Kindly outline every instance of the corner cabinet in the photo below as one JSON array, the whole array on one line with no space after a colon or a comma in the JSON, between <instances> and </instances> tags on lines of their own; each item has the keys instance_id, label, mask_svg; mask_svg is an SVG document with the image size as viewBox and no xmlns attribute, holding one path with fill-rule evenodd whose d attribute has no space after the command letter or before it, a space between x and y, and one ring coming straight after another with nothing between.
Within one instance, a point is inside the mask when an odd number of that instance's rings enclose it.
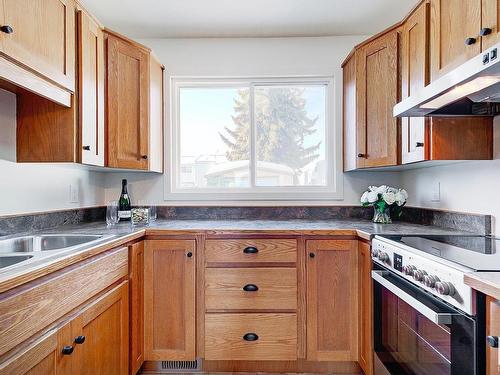
<instances>
[{"instance_id":1,"label":"corner cabinet","mask_svg":"<svg viewBox=\"0 0 500 375\"><path fill-rule=\"evenodd\" d=\"M358 300L358 240L308 240L306 243L307 259L306 264L307 284L307 361L358 361Z\"/></svg>"},{"instance_id":2,"label":"corner cabinet","mask_svg":"<svg viewBox=\"0 0 500 375\"><path fill-rule=\"evenodd\" d=\"M500 302L489 296L488 295L486 305L486 325L487 345L486 362L487 372L486 370L487 375L500 375L500 354L499 350L500 328Z\"/></svg>"},{"instance_id":3,"label":"corner cabinet","mask_svg":"<svg viewBox=\"0 0 500 375\"><path fill-rule=\"evenodd\" d=\"M144 359L148 361L179 360L195 360L196 328L195 284L196 256L196 247L195 240L145 240L144 267L144 318L145 346Z\"/></svg>"},{"instance_id":4,"label":"corner cabinet","mask_svg":"<svg viewBox=\"0 0 500 375\"><path fill-rule=\"evenodd\" d=\"M395 29L376 38L359 48L344 65L344 89L344 134L345 140L344 167L346 171L359 168L398 165L398 120L392 116L392 109L397 102L398 84L398 35Z\"/></svg>"}]
</instances>

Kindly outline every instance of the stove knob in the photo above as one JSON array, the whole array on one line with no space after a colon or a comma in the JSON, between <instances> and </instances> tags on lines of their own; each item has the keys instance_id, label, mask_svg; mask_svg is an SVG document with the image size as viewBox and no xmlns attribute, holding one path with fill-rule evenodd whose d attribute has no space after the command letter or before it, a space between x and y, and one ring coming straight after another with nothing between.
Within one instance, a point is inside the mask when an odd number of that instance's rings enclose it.
<instances>
[{"instance_id":1,"label":"stove knob","mask_svg":"<svg viewBox=\"0 0 500 375\"><path fill-rule=\"evenodd\" d=\"M403 267L403 272L405 275L412 276L416 269L416 267L412 265L407 265Z\"/></svg>"},{"instance_id":2,"label":"stove knob","mask_svg":"<svg viewBox=\"0 0 500 375\"><path fill-rule=\"evenodd\" d=\"M453 296L455 293L455 289L453 285L449 282L444 282L438 281L440 282L436 282L435 287L439 293L440 294L446 296Z\"/></svg>"},{"instance_id":3,"label":"stove knob","mask_svg":"<svg viewBox=\"0 0 500 375\"><path fill-rule=\"evenodd\" d=\"M422 270L415 270L413 274L414 281L415 280L421 282L423 281L425 275L427 275L427 272Z\"/></svg>"},{"instance_id":4,"label":"stove knob","mask_svg":"<svg viewBox=\"0 0 500 375\"><path fill-rule=\"evenodd\" d=\"M434 288L436 284L436 283L440 281L438 277L434 275L425 275L424 278L424 283L427 287L432 288Z\"/></svg>"},{"instance_id":5,"label":"stove knob","mask_svg":"<svg viewBox=\"0 0 500 375\"><path fill-rule=\"evenodd\" d=\"M381 251L380 253L379 251L378 258L381 262L388 263L389 259L389 255L386 253Z\"/></svg>"},{"instance_id":6,"label":"stove knob","mask_svg":"<svg viewBox=\"0 0 500 375\"><path fill-rule=\"evenodd\" d=\"M380 254L379 250L376 249L372 249L372 257L374 258L378 258L379 252Z\"/></svg>"}]
</instances>

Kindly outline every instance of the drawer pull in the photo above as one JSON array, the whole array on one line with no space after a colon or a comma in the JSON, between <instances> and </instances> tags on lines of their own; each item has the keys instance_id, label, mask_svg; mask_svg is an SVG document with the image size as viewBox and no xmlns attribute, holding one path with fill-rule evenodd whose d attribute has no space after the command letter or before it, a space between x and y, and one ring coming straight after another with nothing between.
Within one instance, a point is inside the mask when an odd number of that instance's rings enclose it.
<instances>
[{"instance_id":1,"label":"drawer pull","mask_svg":"<svg viewBox=\"0 0 500 375\"><path fill-rule=\"evenodd\" d=\"M257 334L253 333L248 333L244 335L243 338L246 341L256 341L260 338L259 337Z\"/></svg>"},{"instance_id":2,"label":"drawer pull","mask_svg":"<svg viewBox=\"0 0 500 375\"><path fill-rule=\"evenodd\" d=\"M487 336L487 341L489 346L493 348L498 348L499 345L498 338L497 336Z\"/></svg>"},{"instance_id":3,"label":"drawer pull","mask_svg":"<svg viewBox=\"0 0 500 375\"><path fill-rule=\"evenodd\" d=\"M64 346L62 350L62 354L65 355L71 355L73 353L74 349L74 347L72 346Z\"/></svg>"},{"instance_id":4,"label":"drawer pull","mask_svg":"<svg viewBox=\"0 0 500 375\"><path fill-rule=\"evenodd\" d=\"M250 246L248 247L246 247L243 251L243 253L248 254L256 254L258 253L258 249L256 247Z\"/></svg>"},{"instance_id":5,"label":"drawer pull","mask_svg":"<svg viewBox=\"0 0 500 375\"><path fill-rule=\"evenodd\" d=\"M259 290L258 286L254 284L248 284L243 287L243 289L244 291L249 292L255 292Z\"/></svg>"},{"instance_id":6,"label":"drawer pull","mask_svg":"<svg viewBox=\"0 0 500 375\"><path fill-rule=\"evenodd\" d=\"M83 344L85 341L86 337L83 335L79 335L81 336L77 336L74 341L77 344Z\"/></svg>"}]
</instances>

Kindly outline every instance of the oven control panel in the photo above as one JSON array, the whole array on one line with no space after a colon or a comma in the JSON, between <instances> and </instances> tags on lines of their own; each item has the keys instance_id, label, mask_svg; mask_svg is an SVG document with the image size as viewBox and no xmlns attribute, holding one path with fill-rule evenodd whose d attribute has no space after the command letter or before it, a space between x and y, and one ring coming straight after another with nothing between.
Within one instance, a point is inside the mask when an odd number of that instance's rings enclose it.
<instances>
[{"instance_id":1,"label":"oven control panel","mask_svg":"<svg viewBox=\"0 0 500 375\"><path fill-rule=\"evenodd\" d=\"M372 242L372 257L373 261L396 273L406 279L445 301L459 308L469 314L472 314L472 289L463 282L464 271L439 262L438 260L426 256L416 249L408 248L388 239L384 239L375 238Z\"/></svg>"}]
</instances>

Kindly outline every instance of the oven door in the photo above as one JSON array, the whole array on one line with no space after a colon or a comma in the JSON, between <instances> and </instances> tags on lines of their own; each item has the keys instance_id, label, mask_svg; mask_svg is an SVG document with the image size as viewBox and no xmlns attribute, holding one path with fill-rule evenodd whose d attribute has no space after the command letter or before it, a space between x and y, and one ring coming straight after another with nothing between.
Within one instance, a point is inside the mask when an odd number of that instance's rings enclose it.
<instances>
[{"instance_id":1,"label":"oven door","mask_svg":"<svg viewBox=\"0 0 500 375\"><path fill-rule=\"evenodd\" d=\"M476 324L475 319L446 304L393 272L380 268L371 272L374 282L374 328L375 374L408 375L477 375Z\"/></svg>"}]
</instances>

